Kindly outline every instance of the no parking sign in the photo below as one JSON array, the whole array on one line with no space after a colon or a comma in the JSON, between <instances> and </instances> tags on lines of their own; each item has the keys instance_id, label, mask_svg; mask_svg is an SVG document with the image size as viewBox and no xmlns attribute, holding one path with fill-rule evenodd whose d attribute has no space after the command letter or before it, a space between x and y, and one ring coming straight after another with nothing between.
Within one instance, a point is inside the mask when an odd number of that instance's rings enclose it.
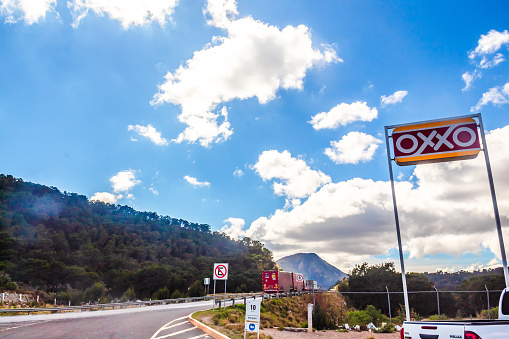
<instances>
[{"instance_id":1,"label":"no parking sign","mask_svg":"<svg viewBox=\"0 0 509 339\"><path fill-rule=\"evenodd\" d=\"M215 263L214 266L214 275L213 279L216 280L227 280L228 278L228 263Z\"/></svg>"}]
</instances>

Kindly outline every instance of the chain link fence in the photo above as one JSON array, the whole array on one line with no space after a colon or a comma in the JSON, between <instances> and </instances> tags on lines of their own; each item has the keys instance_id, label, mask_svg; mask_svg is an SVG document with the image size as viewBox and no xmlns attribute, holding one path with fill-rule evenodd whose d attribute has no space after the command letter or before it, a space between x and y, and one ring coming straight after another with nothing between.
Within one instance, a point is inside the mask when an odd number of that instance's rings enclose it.
<instances>
[{"instance_id":1,"label":"chain link fence","mask_svg":"<svg viewBox=\"0 0 509 339\"><path fill-rule=\"evenodd\" d=\"M418 320L432 316L438 316L438 319L455 318L482 318L491 319L496 316L496 312L487 311L498 306L499 298L502 290L486 290L468 291L443 291L439 290L423 291L408 291L409 304L412 318ZM368 305L373 305L383 313L391 318L394 317L404 315L404 297L402 291L390 291L386 286L386 291L363 291L335 292L342 294L349 306L353 306L357 309L364 309Z\"/></svg>"}]
</instances>

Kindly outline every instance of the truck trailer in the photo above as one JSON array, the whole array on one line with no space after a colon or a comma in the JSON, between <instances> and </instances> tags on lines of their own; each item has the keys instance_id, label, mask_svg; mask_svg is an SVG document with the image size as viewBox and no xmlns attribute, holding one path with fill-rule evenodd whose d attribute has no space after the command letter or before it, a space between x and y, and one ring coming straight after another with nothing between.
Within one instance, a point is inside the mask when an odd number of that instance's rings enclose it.
<instances>
[{"instance_id":1,"label":"truck trailer","mask_svg":"<svg viewBox=\"0 0 509 339\"><path fill-rule=\"evenodd\" d=\"M300 273L289 272L273 270L271 271L263 271L262 276L263 289L264 293L270 293L293 292L299 292L304 290L304 276Z\"/></svg>"}]
</instances>

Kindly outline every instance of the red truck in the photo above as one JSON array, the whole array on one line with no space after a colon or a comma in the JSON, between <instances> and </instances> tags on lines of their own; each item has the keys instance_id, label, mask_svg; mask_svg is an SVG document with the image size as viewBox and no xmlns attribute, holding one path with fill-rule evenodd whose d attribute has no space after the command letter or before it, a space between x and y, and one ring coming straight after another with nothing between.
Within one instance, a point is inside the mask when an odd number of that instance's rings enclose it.
<instances>
[{"instance_id":1,"label":"red truck","mask_svg":"<svg viewBox=\"0 0 509 339\"><path fill-rule=\"evenodd\" d=\"M300 292L304 290L304 279L303 274L299 273L280 271L272 270L274 271L263 271L262 275L263 289L264 293L296 292Z\"/></svg>"}]
</instances>

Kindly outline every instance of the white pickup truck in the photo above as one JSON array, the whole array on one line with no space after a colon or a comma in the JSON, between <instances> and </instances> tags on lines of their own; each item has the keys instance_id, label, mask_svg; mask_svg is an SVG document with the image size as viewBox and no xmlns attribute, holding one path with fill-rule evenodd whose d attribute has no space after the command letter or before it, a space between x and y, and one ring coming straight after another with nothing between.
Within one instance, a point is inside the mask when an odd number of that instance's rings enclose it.
<instances>
[{"instance_id":1,"label":"white pickup truck","mask_svg":"<svg viewBox=\"0 0 509 339\"><path fill-rule=\"evenodd\" d=\"M401 339L494 339L509 339L509 288L505 288L502 292L499 303L499 316L498 320L472 320L466 321L462 320L456 321L405 321L401 330Z\"/></svg>"}]
</instances>

